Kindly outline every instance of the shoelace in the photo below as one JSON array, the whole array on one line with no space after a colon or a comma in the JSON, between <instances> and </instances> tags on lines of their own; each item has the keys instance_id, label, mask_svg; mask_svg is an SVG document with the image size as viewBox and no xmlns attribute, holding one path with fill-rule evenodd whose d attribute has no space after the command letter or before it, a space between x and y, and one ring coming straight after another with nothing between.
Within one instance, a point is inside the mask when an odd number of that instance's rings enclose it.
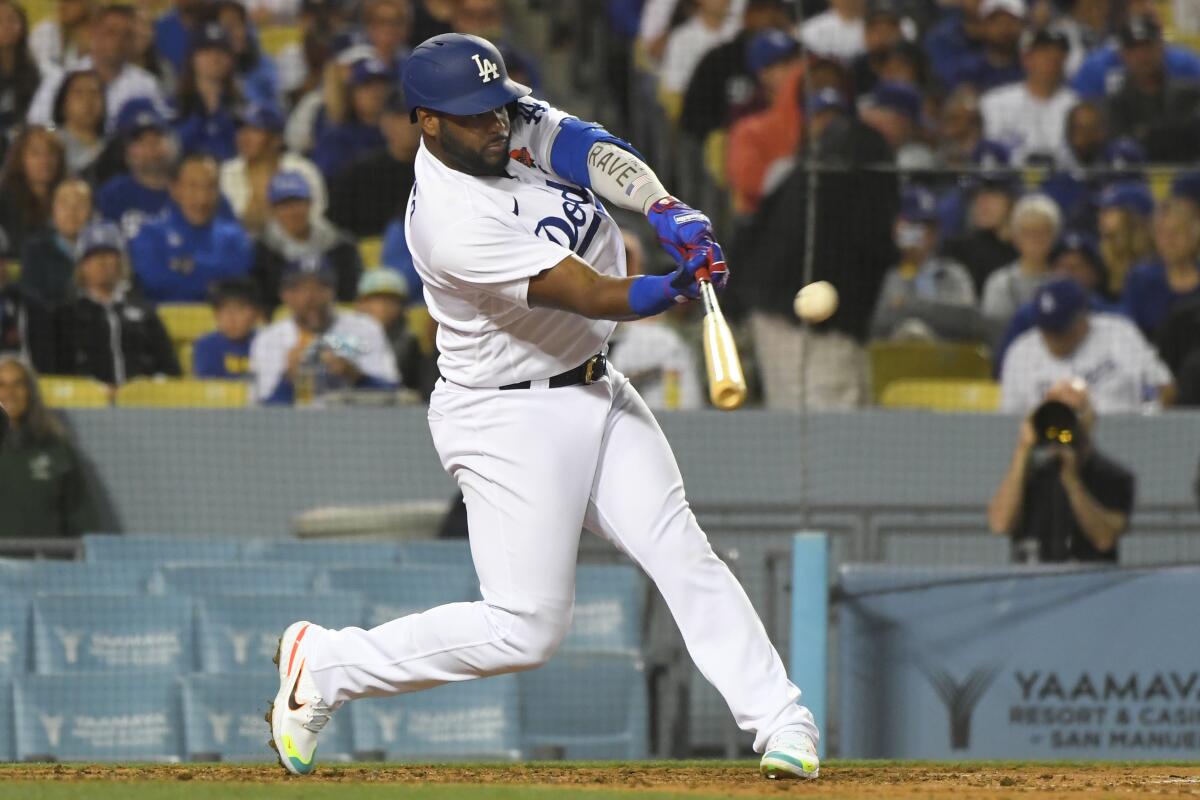
<instances>
[{"instance_id":1,"label":"shoelace","mask_svg":"<svg viewBox=\"0 0 1200 800\"><path fill-rule=\"evenodd\" d=\"M309 705L309 713L308 718L301 726L315 734L319 733L328 722L333 711L323 702L312 701Z\"/></svg>"},{"instance_id":2,"label":"shoelace","mask_svg":"<svg viewBox=\"0 0 1200 800\"><path fill-rule=\"evenodd\" d=\"M814 745L810 737L805 733L798 731L781 731L773 736L768 743L768 749L794 747L808 751L815 751Z\"/></svg>"}]
</instances>

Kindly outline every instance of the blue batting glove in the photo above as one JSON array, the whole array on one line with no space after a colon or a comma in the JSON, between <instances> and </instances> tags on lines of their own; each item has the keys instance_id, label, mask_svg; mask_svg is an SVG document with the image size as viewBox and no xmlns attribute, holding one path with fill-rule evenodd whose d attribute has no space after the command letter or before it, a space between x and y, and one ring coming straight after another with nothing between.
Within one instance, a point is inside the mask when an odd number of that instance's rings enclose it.
<instances>
[{"instance_id":1,"label":"blue batting glove","mask_svg":"<svg viewBox=\"0 0 1200 800\"><path fill-rule=\"evenodd\" d=\"M703 213L690 207L673 197L668 197L653 204L647 214L648 220L657 233L661 246L679 263L673 285L689 297L698 297L698 290L695 286L695 274L698 269L708 267L713 285L718 291L723 290L728 280L729 274L721 246L716 242L710 219Z\"/></svg>"}]
</instances>

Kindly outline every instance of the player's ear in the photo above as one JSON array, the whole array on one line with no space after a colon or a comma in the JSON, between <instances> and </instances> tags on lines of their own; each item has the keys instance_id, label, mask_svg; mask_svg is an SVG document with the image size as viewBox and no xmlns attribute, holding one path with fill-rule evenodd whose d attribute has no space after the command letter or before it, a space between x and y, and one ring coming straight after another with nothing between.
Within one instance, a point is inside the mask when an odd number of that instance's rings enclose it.
<instances>
[{"instance_id":1,"label":"player's ear","mask_svg":"<svg viewBox=\"0 0 1200 800\"><path fill-rule=\"evenodd\" d=\"M437 139L440 132L440 119L435 115L431 114L423 108L416 109L417 117L417 123L422 134L434 139Z\"/></svg>"}]
</instances>

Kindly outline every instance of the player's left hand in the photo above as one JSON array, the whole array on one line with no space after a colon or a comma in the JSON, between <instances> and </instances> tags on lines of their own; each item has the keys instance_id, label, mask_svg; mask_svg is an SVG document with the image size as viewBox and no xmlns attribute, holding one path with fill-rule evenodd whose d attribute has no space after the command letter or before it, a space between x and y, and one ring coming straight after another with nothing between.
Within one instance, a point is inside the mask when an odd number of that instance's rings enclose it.
<instances>
[{"instance_id":1,"label":"player's left hand","mask_svg":"<svg viewBox=\"0 0 1200 800\"><path fill-rule=\"evenodd\" d=\"M673 197L667 197L653 204L647 214L648 220L657 233L661 246L678 262L681 273L685 272L693 278L699 268L708 268L713 286L719 291L723 290L728 280L729 274L721 246L717 243L710 219L704 213L690 207Z\"/></svg>"}]
</instances>

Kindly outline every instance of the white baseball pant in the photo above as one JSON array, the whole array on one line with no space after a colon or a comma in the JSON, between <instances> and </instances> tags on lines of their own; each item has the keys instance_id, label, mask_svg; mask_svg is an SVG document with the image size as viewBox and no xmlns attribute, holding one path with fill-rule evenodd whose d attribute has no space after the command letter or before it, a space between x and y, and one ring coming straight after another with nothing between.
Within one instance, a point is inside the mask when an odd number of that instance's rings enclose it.
<instances>
[{"instance_id":1,"label":"white baseball pant","mask_svg":"<svg viewBox=\"0 0 1200 800\"><path fill-rule=\"evenodd\" d=\"M574 580L580 531L585 527L609 540L646 571L662 594L700 671L723 695L741 729L755 732L755 750L762 751L770 735L785 728L799 728L818 738L812 714L798 703L799 694L741 585L713 551L686 502L682 479L667 440L647 407L624 376L610 368L609 377L587 386L506 391L469 389L440 381L428 409L434 443L444 466L463 490L468 514L471 549L483 601L447 604L366 630L314 631L306 645L307 664L324 699L333 706L360 697L405 693L457 681L534 668L549 660L570 628L574 601Z\"/></svg>"}]
</instances>

